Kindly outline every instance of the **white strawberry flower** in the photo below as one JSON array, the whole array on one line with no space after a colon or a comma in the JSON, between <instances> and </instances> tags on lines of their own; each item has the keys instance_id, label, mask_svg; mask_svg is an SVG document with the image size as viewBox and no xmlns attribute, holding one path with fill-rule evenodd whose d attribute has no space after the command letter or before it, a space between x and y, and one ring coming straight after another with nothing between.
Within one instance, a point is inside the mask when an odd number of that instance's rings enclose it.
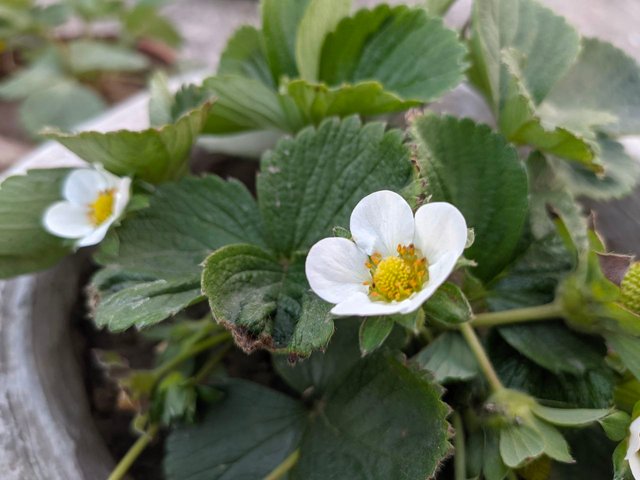
<instances>
[{"instance_id":1,"label":"white strawberry flower","mask_svg":"<svg viewBox=\"0 0 640 480\"><path fill-rule=\"evenodd\" d=\"M311 248L306 261L306 275L313 291L324 300L335 305L330 312L340 316L359 316L405 314L417 310L450 275L467 242L467 224L461 212L451 204L443 202L429 203L419 208L414 215L408 203L399 195L390 191L378 191L363 198L355 207L350 218L350 228L353 239L339 238L324 238Z\"/></svg>"},{"instance_id":2,"label":"white strawberry flower","mask_svg":"<svg viewBox=\"0 0 640 480\"><path fill-rule=\"evenodd\" d=\"M76 247L82 247L97 244L104 238L110 226L122 215L129 201L131 179L127 177L120 178L98 167L94 169L85 168L73 170L64 181L62 194L65 200L53 204L45 211L43 222L45 229L52 234L59 237L71 239L76 239Z\"/></svg>"},{"instance_id":3,"label":"white strawberry flower","mask_svg":"<svg viewBox=\"0 0 640 480\"><path fill-rule=\"evenodd\" d=\"M640 480L640 417L638 417L630 424L630 435L628 443L627 453L625 458L629 464L633 476L636 480Z\"/></svg>"}]
</instances>

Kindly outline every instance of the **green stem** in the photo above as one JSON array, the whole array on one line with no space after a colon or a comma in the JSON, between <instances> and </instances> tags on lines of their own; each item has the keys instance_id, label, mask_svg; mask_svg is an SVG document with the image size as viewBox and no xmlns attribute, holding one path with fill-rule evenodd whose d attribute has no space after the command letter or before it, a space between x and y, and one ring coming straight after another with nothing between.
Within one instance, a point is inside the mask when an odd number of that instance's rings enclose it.
<instances>
[{"instance_id":1,"label":"green stem","mask_svg":"<svg viewBox=\"0 0 640 480\"><path fill-rule=\"evenodd\" d=\"M270 473L263 480L279 480L290 471L297 462L300 456L300 451L301 450L297 449L290 454L287 458Z\"/></svg>"},{"instance_id":2,"label":"green stem","mask_svg":"<svg viewBox=\"0 0 640 480\"><path fill-rule=\"evenodd\" d=\"M489 327L519 323L546 320L562 317L563 312L561 306L556 303L551 303L545 305L494 312L482 313L475 315L471 322L474 327Z\"/></svg>"},{"instance_id":3,"label":"green stem","mask_svg":"<svg viewBox=\"0 0 640 480\"><path fill-rule=\"evenodd\" d=\"M504 389L504 388L495 371L494 368L472 326L468 323L463 323L459 328L467 343L474 354L493 392L497 392Z\"/></svg>"},{"instance_id":4,"label":"green stem","mask_svg":"<svg viewBox=\"0 0 640 480\"><path fill-rule=\"evenodd\" d=\"M454 443L455 445L454 468L454 474L455 480L467 480L466 469L466 461L465 442L463 425L461 417L458 413L454 413L452 418L455 431Z\"/></svg>"},{"instance_id":5,"label":"green stem","mask_svg":"<svg viewBox=\"0 0 640 480\"><path fill-rule=\"evenodd\" d=\"M143 435L139 437L126 454L120 461L108 478L108 480L121 480L126 474L135 461L155 436L158 431L158 425L151 425Z\"/></svg>"},{"instance_id":6,"label":"green stem","mask_svg":"<svg viewBox=\"0 0 640 480\"><path fill-rule=\"evenodd\" d=\"M193 357L226 341L231 339L231 335L227 332L226 332L207 338L197 343L196 343L187 350L174 357L165 363L159 366L155 371L156 378L159 378L163 376L185 361Z\"/></svg>"},{"instance_id":7,"label":"green stem","mask_svg":"<svg viewBox=\"0 0 640 480\"><path fill-rule=\"evenodd\" d=\"M211 356L198 372L192 379L193 383L197 384L205 380L208 376L215 368L220 362L224 356L228 351L231 347L231 345L226 345L220 349L215 354Z\"/></svg>"}]
</instances>

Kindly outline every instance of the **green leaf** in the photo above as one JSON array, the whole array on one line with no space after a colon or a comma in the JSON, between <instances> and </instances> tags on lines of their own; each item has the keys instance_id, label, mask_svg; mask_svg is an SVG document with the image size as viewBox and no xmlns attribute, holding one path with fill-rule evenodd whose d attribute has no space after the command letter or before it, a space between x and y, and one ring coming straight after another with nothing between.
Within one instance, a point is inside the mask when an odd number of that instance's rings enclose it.
<instances>
[{"instance_id":1,"label":"green leaf","mask_svg":"<svg viewBox=\"0 0 640 480\"><path fill-rule=\"evenodd\" d=\"M141 131L130 131L124 130L109 132L86 131L74 134L51 131L46 132L45 137L56 140L88 162L101 164L108 170L118 175L134 175L143 180L153 183L159 183L180 178L188 172L188 158L191 148L202 128L210 106L207 104L184 115L174 123L165 125L159 128L151 128Z\"/></svg>"},{"instance_id":2,"label":"green leaf","mask_svg":"<svg viewBox=\"0 0 640 480\"><path fill-rule=\"evenodd\" d=\"M296 36L295 57L301 79L313 82L319 80L318 76L320 67L322 47L326 36L335 29L342 18L349 14L351 6L351 0L309 0L305 11L298 25Z\"/></svg>"},{"instance_id":3,"label":"green leaf","mask_svg":"<svg viewBox=\"0 0 640 480\"><path fill-rule=\"evenodd\" d=\"M619 356L626 368L638 379L640 379L640 338L632 336L624 332L609 332L605 334L607 342Z\"/></svg>"},{"instance_id":4,"label":"green leaf","mask_svg":"<svg viewBox=\"0 0 640 480\"><path fill-rule=\"evenodd\" d=\"M455 32L444 27L440 19L429 17L423 8L393 7L382 5L372 10L360 10L353 16L341 21L334 32L328 35L322 49L319 78L330 86L336 86L374 80L382 84L384 90L407 100L430 101L460 83L466 66L464 60L465 48L459 41Z\"/></svg>"},{"instance_id":5,"label":"green leaf","mask_svg":"<svg viewBox=\"0 0 640 480\"><path fill-rule=\"evenodd\" d=\"M595 135L591 130L591 125L578 124L567 122L566 113L542 106L536 106L525 85L525 81L512 51L503 52L502 59L505 70L503 76L505 80L504 91L499 118L499 127L501 132L511 141L518 144L532 145L543 151L579 162L595 171L601 171L600 161L597 157L597 145L595 141ZM583 116L601 121L601 116L594 116L587 112L582 112ZM580 119L581 115L575 114Z\"/></svg>"},{"instance_id":6,"label":"green leaf","mask_svg":"<svg viewBox=\"0 0 640 480\"><path fill-rule=\"evenodd\" d=\"M175 279L200 275L200 265L209 254L223 246L244 241L262 245L261 221L255 200L245 186L236 180L225 181L213 174L203 177L186 177L177 182L169 182L158 187L150 198L149 207L127 217L115 232L115 250L103 252L99 260L103 263L158 278Z\"/></svg>"},{"instance_id":7,"label":"green leaf","mask_svg":"<svg viewBox=\"0 0 640 480\"><path fill-rule=\"evenodd\" d=\"M630 374L626 374L618 383L615 387L614 396L616 408L617 407L629 413L632 413L635 405L640 396L640 381Z\"/></svg>"},{"instance_id":8,"label":"green leaf","mask_svg":"<svg viewBox=\"0 0 640 480\"><path fill-rule=\"evenodd\" d=\"M261 4L264 44L272 76L278 84L282 76L293 78L298 77L298 69L295 58L296 44L296 34L298 30L298 26L311 0L263 0Z\"/></svg>"},{"instance_id":9,"label":"green leaf","mask_svg":"<svg viewBox=\"0 0 640 480\"><path fill-rule=\"evenodd\" d=\"M150 93L149 104L149 117L151 126L158 127L172 122L173 119L171 111L174 104L175 100L168 86L168 78L163 72L156 72L151 78L149 82L149 89Z\"/></svg>"},{"instance_id":10,"label":"green leaf","mask_svg":"<svg viewBox=\"0 0 640 480\"><path fill-rule=\"evenodd\" d=\"M94 314L94 321L98 327L106 327L113 332L123 331L134 326L141 329L157 323L178 313L187 307L202 300L199 277L188 280L166 280L162 279L146 282L141 282L106 295L101 299Z\"/></svg>"},{"instance_id":11,"label":"green leaf","mask_svg":"<svg viewBox=\"0 0 640 480\"><path fill-rule=\"evenodd\" d=\"M44 127L55 127L63 129L70 129L102 112L106 106L104 102L94 91L71 79L53 83L50 87L39 90L28 96L20 106L19 114L21 123L34 136L40 132Z\"/></svg>"},{"instance_id":12,"label":"green leaf","mask_svg":"<svg viewBox=\"0 0 640 480\"><path fill-rule=\"evenodd\" d=\"M236 30L233 35L228 41L224 51L221 56L217 72L218 75L236 75L258 80L268 86L274 89L275 85L265 53L262 34L254 27L246 25ZM263 1L263 13L269 8L268 4L273 2ZM300 4L304 2L296 2Z\"/></svg>"},{"instance_id":13,"label":"green leaf","mask_svg":"<svg viewBox=\"0 0 640 480\"><path fill-rule=\"evenodd\" d=\"M575 427L584 426L602 419L612 412L608 409L572 409L547 407L536 403L531 407L534 414L543 420L554 425L568 427Z\"/></svg>"},{"instance_id":14,"label":"green leaf","mask_svg":"<svg viewBox=\"0 0 640 480\"><path fill-rule=\"evenodd\" d=\"M505 92L505 73L500 56L504 50L516 51L520 65L523 83L527 86L532 100L538 104L545 98L553 86L568 70L577 57L579 50L579 35L566 21L563 17L556 15L549 9L532 0L479 0L474 3L472 18L473 35L471 41L471 47L473 62L472 79L486 94L497 111L502 109L503 96Z\"/></svg>"},{"instance_id":15,"label":"green leaf","mask_svg":"<svg viewBox=\"0 0 640 480\"><path fill-rule=\"evenodd\" d=\"M66 57L70 68L74 74L81 74L98 71L110 71L123 72L144 70L149 67L149 60L143 55L133 50L113 44L94 40L75 40L69 43Z\"/></svg>"},{"instance_id":16,"label":"green leaf","mask_svg":"<svg viewBox=\"0 0 640 480\"><path fill-rule=\"evenodd\" d=\"M585 251L589 245L588 235L587 220L580 207L567 189L566 185L552 169L547 159L540 154L534 153L528 159L527 164L529 175L530 205L530 218L531 230L535 238L540 239L549 235L558 233L556 225L549 215L549 210L559 217L570 236L571 240L577 251Z\"/></svg>"},{"instance_id":17,"label":"green leaf","mask_svg":"<svg viewBox=\"0 0 640 480\"><path fill-rule=\"evenodd\" d=\"M625 440L618 445L613 453L612 458L613 465L614 469L614 473L613 480L631 480L633 477L632 473L630 470L629 462L626 460L626 456L628 448L628 442L629 441Z\"/></svg>"},{"instance_id":18,"label":"green leaf","mask_svg":"<svg viewBox=\"0 0 640 480\"><path fill-rule=\"evenodd\" d=\"M173 371L162 379L153 393L150 416L155 419L159 419L163 425L171 425L172 423L185 422L193 422L196 413L197 391L193 381L178 371Z\"/></svg>"},{"instance_id":19,"label":"green leaf","mask_svg":"<svg viewBox=\"0 0 640 480\"><path fill-rule=\"evenodd\" d=\"M621 50L608 43L593 38L585 38L578 58L569 71L555 87L548 98L548 102L560 109L574 109L578 107L585 109L610 113L614 121L602 126L601 130L614 136L640 133L640 68L633 59Z\"/></svg>"},{"instance_id":20,"label":"green leaf","mask_svg":"<svg viewBox=\"0 0 640 480\"><path fill-rule=\"evenodd\" d=\"M403 100L395 94L385 91L383 87L379 82L371 81L357 83L353 85L343 84L337 87L329 87L321 83L310 83L303 80L295 80L287 84L287 92L300 110L305 124L318 124L324 119L331 116L338 116L343 117L354 114L365 116L372 116L392 112L402 111L420 105L420 102Z\"/></svg>"},{"instance_id":21,"label":"green leaf","mask_svg":"<svg viewBox=\"0 0 640 480\"><path fill-rule=\"evenodd\" d=\"M551 165L573 196L582 196L598 200L606 200L620 198L631 193L637 184L640 177L640 164L626 153L622 145L605 137L599 137L598 142L600 152L599 157L605 172L599 175L577 163L569 163L558 160L552 160Z\"/></svg>"},{"instance_id":22,"label":"green leaf","mask_svg":"<svg viewBox=\"0 0 640 480\"><path fill-rule=\"evenodd\" d=\"M528 460L536 458L544 452L545 446L544 440L540 434L532 428L523 424L524 425L511 426L501 429L499 442L501 458L508 467L515 468L521 466Z\"/></svg>"},{"instance_id":23,"label":"green leaf","mask_svg":"<svg viewBox=\"0 0 640 480\"><path fill-rule=\"evenodd\" d=\"M365 356L382 346L382 345L390 334L394 326L394 319L384 316L378 317L367 317L361 324L359 335L359 343L362 356Z\"/></svg>"},{"instance_id":24,"label":"green leaf","mask_svg":"<svg viewBox=\"0 0 640 480\"><path fill-rule=\"evenodd\" d=\"M334 119L325 120L317 129L309 128L301 132L295 139L282 139L273 151L269 152L263 157L257 181L258 198L261 212L264 219L268 244L279 254L290 255L296 251L307 249L321 238L331 236L333 226L347 226L349 215L359 200L368 194L383 189L398 191L408 185L412 177L409 150L402 143L402 134L398 131L385 132L384 124L372 123L363 126L357 118L351 117L341 122Z\"/></svg>"},{"instance_id":25,"label":"green leaf","mask_svg":"<svg viewBox=\"0 0 640 480\"><path fill-rule=\"evenodd\" d=\"M447 325L455 325L467 322L471 319L473 313L470 304L458 286L452 283L448 282L440 287L423 306L428 319Z\"/></svg>"},{"instance_id":26,"label":"green leaf","mask_svg":"<svg viewBox=\"0 0 640 480\"><path fill-rule=\"evenodd\" d=\"M60 60L54 50L50 49L45 51L27 66L18 70L0 82L0 98L10 101L13 100L19 100L27 97L31 94L50 87L58 82L66 80L60 64Z\"/></svg>"},{"instance_id":27,"label":"green leaf","mask_svg":"<svg viewBox=\"0 0 640 480\"><path fill-rule=\"evenodd\" d=\"M215 319L233 332L236 342L243 350L250 352L258 348L267 348L273 350L281 350L290 348L296 325L300 318L302 310L301 298L308 287L305 276L303 258L298 257L290 261L280 261L262 248L252 245L229 245L218 250L205 260L202 281L202 290L208 298Z\"/></svg>"},{"instance_id":28,"label":"green leaf","mask_svg":"<svg viewBox=\"0 0 640 480\"><path fill-rule=\"evenodd\" d=\"M447 201L459 208L467 221L467 225L475 231L475 242L464 254L479 264L472 272L483 280L490 280L506 267L516 252L527 214L528 201L527 194L527 177L515 150L500 136L493 133L487 126L476 124L471 121L431 115L426 115L415 120L412 126L412 134L418 148L417 157L420 168L428 183L428 189L433 201Z\"/></svg>"},{"instance_id":29,"label":"green leaf","mask_svg":"<svg viewBox=\"0 0 640 480\"><path fill-rule=\"evenodd\" d=\"M591 109L582 102L576 103L571 110L555 108L551 103L542 103L576 60L580 49L578 33L562 18L532 0L482 0L475 3L472 17L473 29L471 44L473 67L470 73L471 79L487 96L496 114L500 128L507 138L515 143L532 145L546 152L581 162L596 172L599 168L592 126L610 122L611 115ZM571 82L571 88L576 91L576 82Z\"/></svg>"},{"instance_id":30,"label":"green leaf","mask_svg":"<svg viewBox=\"0 0 640 480\"><path fill-rule=\"evenodd\" d=\"M628 413L621 411L614 411L599 420L599 422L609 439L615 441L619 442L626 438L628 434L631 421L631 418Z\"/></svg>"},{"instance_id":31,"label":"green leaf","mask_svg":"<svg viewBox=\"0 0 640 480\"><path fill-rule=\"evenodd\" d=\"M573 456L577 461L573 464L554 463L552 467L552 478L563 479L597 480L613 478L611 458L615 445L606 438L600 428L596 426L574 430L564 430L565 437L569 440Z\"/></svg>"},{"instance_id":32,"label":"green leaf","mask_svg":"<svg viewBox=\"0 0 640 480\"><path fill-rule=\"evenodd\" d=\"M500 454L499 441L499 437L498 432L491 430L484 430L485 443L484 447L486 452L484 455L483 472L487 480L502 480L507 476L509 469L504 463Z\"/></svg>"},{"instance_id":33,"label":"green leaf","mask_svg":"<svg viewBox=\"0 0 640 480\"><path fill-rule=\"evenodd\" d=\"M237 75L222 75L206 78L202 87L216 98L216 102L207 119L203 131L204 133L217 134L233 133L247 130L270 129L292 130L280 97L275 91L258 80Z\"/></svg>"},{"instance_id":34,"label":"green leaf","mask_svg":"<svg viewBox=\"0 0 640 480\"><path fill-rule=\"evenodd\" d=\"M612 395L616 380L614 373L606 364L603 359L600 365L590 369L579 375L574 375L567 373L555 374L531 361L510 346L497 333L489 336L488 349L490 357L503 384L509 388L523 391L539 399L562 404L568 407L583 408L608 408L612 402Z\"/></svg>"},{"instance_id":35,"label":"green leaf","mask_svg":"<svg viewBox=\"0 0 640 480\"><path fill-rule=\"evenodd\" d=\"M357 363L345 377L334 383L327 394L319 415L312 418L313 422L305 432L300 447L302 456L290 474L291 480L310 480L334 478L377 478L407 480L422 480L433 475L449 450L446 417L448 409L441 401L439 389L403 365L391 356L375 354Z\"/></svg>"},{"instance_id":36,"label":"green leaf","mask_svg":"<svg viewBox=\"0 0 640 480\"><path fill-rule=\"evenodd\" d=\"M574 266L571 257L562 240L558 235L552 234L541 239L532 241L523 254L514 261L503 276L493 285L488 293L487 302L492 311L498 311L546 304L554 300L557 287L560 281Z\"/></svg>"},{"instance_id":37,"label":"green leaf","mask_svg":"<svg viewBox=\"0 0 640 480\"><path fill-rule=\"evenodd\" d=\"M506 342L526 357L540 366L556 374L566 373L577 376L583 375L589 370L601 366L605 352L604 348L589 337L577 335L559 322L541 322L528 325L515 325L498 328L499 332Z\"/></svg>"},{"instance_id":38,"label":"green leaf","mask_svg":"<svg viewBox=\"0 0 640 480\"><path fill-rule=\"evenodd\" d=\"M320 398L324 395L331 384L338 384L347 373L362 359L358 348L359 330L359 323L357 319L348 318L337 321L336 330L325 352L317 351L312 353L310 357L292 364L290 356L280 355L273 355L274 368L287 384L301 394L305 392L310 393L313 398Z\"/></svg>"},{"instance_id":39,"label":"green leaf","mask_svg":"<svg viewBox=\"0 0 640 480\"><path fill-rule=\"evenodd\" d=\"M210 408L203 421L196 425L180 427L171 432L167 440L164 468L167 480L183 480L250 479L263 478L279 465L297 446L304 427L305 411L299 402L273 390L246 381L230 380L224 388L226 398Z\"/></svg>"},{"instance_id":40,"label":"green leaf","mask_svg":"<svg viewBox=\"0 0 640 480\"><path fill-rule=\"evenodd\" d=\"M183 85L175 94L175 96L171 105L171 117L172 121L176 121L184 115L194 109L202 107L205 103L213 101L212 94L202 87L197 87L193 85Z\"/></svg>"},{"instance_id":41,"label":"green leaf","mask_svg":"<svg viewBox=\"0 0 640 480\"><path fill-rule=\"evenodd\" d=\"M175 47L179 46L181 42L180 34L176 30L172 23L166 18L159 14L155 7L139 3L123 14L123 27L129 35L136 39L147 38L158 40L170 46Z\"/></svg>"},{"instance_id":42,"label":"green leaf","mask_svg":"<svg viewBox=\"0 0 640 480\"><path fill-rule=\"evenodd\" d=\"M245 187L237 181L225 181L213 175L200 178L187 177L176 183L166 183L159 187L150 198L149 207L129 215L118 229L104 241L98 260L109 267L99 273L93 282L97 305L94 315L97 323L118 330L134 325L139 328L162 320L201 299L200 285L201 263L213 251L227 244L248 241L263 244L260 219L255 201ZM138 305L132 312L131 305Z\"/></svg>"},{"instance_id":43,"label":"green leaf","mask_svg":"<svg viewBox=\"0 0 640 480\"><path fill-rule=\"evenodd\" d=\"M443 16L449 9L455 0L427 0L425 8L427 12L430 16Z\"/></svg>"},{"instance_id":44,"label":"green leaf","mask_svg":"<svg viewBox=\"0 0 640 480\"><path fill-rule=\"evenodd\" d=\"M479 367L473 353L469 348L462 336L456 332L444 332L431 343L417 354L413 359L419 366L432 372L436 381L440 383L445 383L470 380L476 376L479 372Z\"/></svg>"},{"instance_id":45,"label":"green leaf","mask_svg":"<svg viewBox=\"0 0 640 480\"><path fill-rule=\"evenodd\" d=\"M45 211L50 205L62 199L62 184L69 171L68 169L47 169L45 170L30 170L26 175L10 176L0 183L0 255L0 278L6 278L47 268L53 265L66 255L71 252L71 242L55 237L46 232L42 225L42 218Z\"/></svg>"},{"instance_id":46,"label":"green leaf","mask_svg":"<svg viewBox=\"0 0 640 480\"><path fill-rule=\"evenodd\" d=\"M549 457L559 462L568 463L573 463L574 461L570 452L568 443L558 429L553 426L533 417L533 423L536 429L543 439L544 445L544 453Z\"/></svg>"},{"instance_id":47,"label":"green leaf","mask_svg":"<svg viewBox=\"0 0 640 480\"><path fill-rule=\"evenodd\" d=\"M334 327L333 316L329 313L332 305L322 300L311 292L306 292L302 298L302 312L298 321L295 327L289 348L290 353L290 358L295 358L296 355L302 357L307 357L315 351L325 349L334 333Z\"/></svg>"}]
</instances>

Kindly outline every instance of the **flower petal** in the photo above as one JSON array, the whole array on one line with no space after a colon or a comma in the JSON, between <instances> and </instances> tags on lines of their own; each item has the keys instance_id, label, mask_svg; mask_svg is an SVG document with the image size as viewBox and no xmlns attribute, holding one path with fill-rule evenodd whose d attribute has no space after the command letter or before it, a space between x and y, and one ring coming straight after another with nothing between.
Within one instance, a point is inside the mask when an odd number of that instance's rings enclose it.
<instances>
[{"instance_id":1,"label":"flower petal","mask_svg":"<svg viewBox=\"0 0 640 480\"><path fill-rule=\"evenodd\" d=\"M66 179L63 188L63 195L65 199L74 204L86 206L94 202L98 196L100 192L110 188L108 180L102 172L92 169L78 169L71 172Z\"/></svg>"},{"instance_id":2,"label":"flower petal","mask_svg":"<svg viewBox=\"0 0 640 480\"><path fill-rule=\"evenodd\" d=\"M80 238L92 232L94 228L88 216L86 208L66 201L62 201L54 204L46 210L43 219L43 224L46 230L54 235L64 238Z\"/></svg>"},{"instance_id":3,"label":"flower petal","mask_svg":"<svg viewBox=\"0 0 640 480\"><path fill-rule=\"evenodd\" d=\"M629 462L629 465L633 475L636 480L640 480L640 418L636 418L631 424L630 429L630 434L627 452L625 459Z\"/></svg>"},{"instance_id":4,"label":"flower petal","mask_svg":"<svg viewBox=\"0 0 640 480\"><path fill-rule=\"evenodd\" d=\"M114 205L113 212L114 220L119 218L123 214L126 207L129 201L130 197L130 189L131 179L127 177L121 178L117 178L117 184L113 187L116 188Z\"/></svg>"},{"instance_id":5,"label":"flower petal","mask_svg":"<svg viewBox=\"0 0 640 480\"><path fill-rule=\"evenodd\" d=\"M467 239L467 225L462 213L454 206L445 202L435 202L424 205L417 210L415 217L415 236L414 243L422 252L430 264L437 263L442 256L449 255L455 256L454 263L464 250Z\"/></svg>"},{"instance_id":6,"label":"flower petal","mask_svg":"<svg viewBox=\"0 0 640 480\"><path fill-rule=\"evenodd\" d=\"M385 315L390 315L402 312L404 305L408 300L397 302L392 302L372 301L370 297L365 293L361 292L357 292L336 305L331 311L332 314L340 316L362 316Z\"/></svg>"},{"instance_id":7,"label":"flower petal","mask_svg":"<svg viewBox=\"0 0 640 480\"><path fill-rule=\"evenodd\" d=\"M107 233L111 225L116 219L114 216L109 219L101 224L92 231L85 236L79 239L76 243L76 247L84 247L98 244L99 242L103 240Z\"/></svg>"},{"instance_id":8,"label":"flower petal","mask_svg":"<svg viewBox=\"0 0 640 480\"><path fill-rule=\"evenodd\" d=\"M368 287L362 283L371 280L370 274L365 265L368 258L353 242L345 238L326 238L316 243L310 250L306 260L305 269L307 278L312 289L320 298L331 303L339 303L357 292L366 292Z\"/></svg>"},{"instance_id":9,"label":"flower petal","mask_svg":"<svg viewBox=\"0 0 640 480\"><path fill-rule=\"evenodd\" d=\"M357 245L369 255L377 252L385 256L396 255L398 244L407 245L413 241L414 233L414 220L412 210L406 201L399 194L386 190L382 190L371 194L363 198L356 206L351 214L350 223L351 232Z\"/></svg>"}]
</instances>

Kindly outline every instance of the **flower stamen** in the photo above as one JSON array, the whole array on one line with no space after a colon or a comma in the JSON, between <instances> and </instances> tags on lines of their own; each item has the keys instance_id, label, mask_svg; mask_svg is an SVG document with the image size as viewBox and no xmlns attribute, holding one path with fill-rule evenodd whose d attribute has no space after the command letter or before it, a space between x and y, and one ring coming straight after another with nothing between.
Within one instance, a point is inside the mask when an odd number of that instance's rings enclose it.
<instances>
[{"instance_id":1,"label":"flower stamen","mask_svg":"<svg viewBox=\"0 0 640 480\"><path fill-rule=\"evenodd\" d=\"M376 300L383 300L388 302L404 300L421 289L423 285L428 279L427 260L412 243L408 245L398 245L397 250L398 256L390 256L383 259L379 253L375 253L369 257L369 261L365 262L365 266L370 270L372 280L363 283L369 286L369 296Z\"/></svg>"},{"instance_id":2,"label":"flower stamen","mask_svg":"<svg viewBox=\"0 0 640 480\"><path fill-rule=\"evenodd\" d=\"M114 189L110 189L100 193L94 202L89 205L89 210L88 215L93 225L98 226L105 222L113 213L114 209L114 201L116 190Z\"/></svg>"}]
</instances>

